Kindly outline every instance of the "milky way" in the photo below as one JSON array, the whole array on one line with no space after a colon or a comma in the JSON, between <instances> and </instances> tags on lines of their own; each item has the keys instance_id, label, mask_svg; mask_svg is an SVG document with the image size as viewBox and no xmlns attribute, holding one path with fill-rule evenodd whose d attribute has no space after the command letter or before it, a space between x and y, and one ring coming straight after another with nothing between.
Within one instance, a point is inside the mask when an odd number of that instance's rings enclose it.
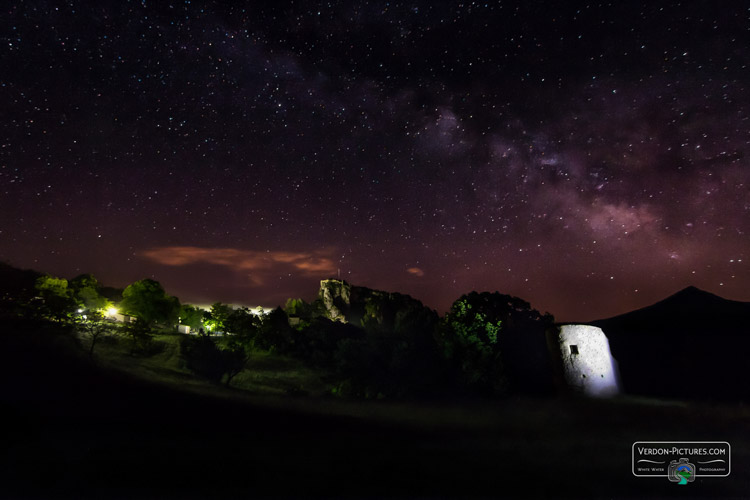
<instances>
[{"instance_id":1,"label":"milky way","mask_svg":"<svg viewBox=\"0 0 750 500\"><path fill-rule=\"evenodd\" d=\"M253 2L243 6L198 1L10 2L0 17L0 259L68 277L87 271L116 286L152 275L185 301L276 305L288 297L314 298L318 279L339 275L355 284L408 293L443 313L463 292L494 289L520 297L563 320L595 319L645 305L691 284L736 300L750 300L750 205L748 65L750 58L750 11L736 3L672 2L593 4L561 2L308 2Z\"/></svg>"}]
</instances>

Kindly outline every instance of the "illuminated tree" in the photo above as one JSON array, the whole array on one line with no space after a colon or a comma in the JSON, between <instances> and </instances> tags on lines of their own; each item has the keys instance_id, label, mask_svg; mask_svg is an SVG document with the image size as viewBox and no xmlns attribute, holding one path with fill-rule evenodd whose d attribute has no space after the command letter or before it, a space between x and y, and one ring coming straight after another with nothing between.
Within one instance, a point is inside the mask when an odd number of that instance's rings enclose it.
<instances>
[{"instance_id":1,"label":"illuminated tree","mask_svg":"<svg viewBox=\"0 0 750 500\"><path fill-rule=\"evenodd\" d=\"M55 320L62 321L68 319L75 311L77 307L76 301L66 279L45 275L37 279L35 287L38 295L42 300L41 308L43 315Z\"/></svg>"},{"instance_id":2,"label":"illuminated tree","mask_svg":"<svg viewBox=\"0 0 750 500\"><path fill-rule=\"evenodd\" d=\"M554 326L554 319L549 315L543 315L531 308L530 304L518 298L498 293L481 293L473 292L458 299L443 320L438 337L445 357L452 362L467 386L485 392L498 394L510 390L526 392L546 392L552 390L552 369L546 344L546 331Z\"/></svg>"},{"instance_id":3,"label":"illuminated tree","mask_svg":"<svg viewBox=\"0 0 750 500\"><path fill-rule=\"evenodd\" d=\"M189 326L193 330L198 330L203 327L204 310L188 304L184 304L180 307L179 320L181 324Z\"/></svg>"},{"instance_id":4,"label":"illuminated tree","mask_svg":"<svg viewBox=\"0 0 750 500\"><path fill-rule=\"evenodd\" d=\"M76 277L70 281L69 286L72 290L74 297L78 302L80 307L86 309L87 311L104 310L112 306L112 302L99 294L99 284L96 278L91 274L83 274Z\"/></svg>"},{"instance_id":5,"label":"illuminated tree","mask_svg":"<svg viewBox=\"0 0 750 500\"><path fill-rule=\"evenodd\" d=\"M313 305L306 302L302 299L289 298L285 303L284 310L288 316L298 317L307 320L312 319L315 313Z\"/></svg>"},{"instance_id":6,"label":"illuminated tree","mask_svg":"<svg viewBox=\"0 0 750 500\"><path fill-rule=\"evenodd\" d=\"M212 304L210 311L210 319L213 320L211 331L217 331L226 332L226 322L233 310L228 304L224 304L220 302Z\"/></svg>"}]
</instances>

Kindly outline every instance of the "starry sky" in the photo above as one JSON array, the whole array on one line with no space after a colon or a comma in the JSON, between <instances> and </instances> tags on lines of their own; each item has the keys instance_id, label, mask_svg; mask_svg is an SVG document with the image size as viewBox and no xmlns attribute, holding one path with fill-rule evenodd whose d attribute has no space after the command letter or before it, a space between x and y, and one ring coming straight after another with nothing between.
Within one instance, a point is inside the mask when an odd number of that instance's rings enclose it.
<instances>
[{"instance_id":1,"label":"starry sky","mask_svg":"<svg viewBox=\"0 0 750 500\"><path fill-rule=\"evenodd\" d=\"M519 296L564 321L599 319L649 304L691 284L731 299L750 301L750 9L742 2L479 2L389 1L313 2L125 1L11 1L0 8L0 260L66 277L92 271L103 283L120 286L151 276L184 301L276 306L289 297L315 298L319 279L339 276L355 284L410 294L442 314L463 292L488 290Z\"/></svg>"}]
</instances>

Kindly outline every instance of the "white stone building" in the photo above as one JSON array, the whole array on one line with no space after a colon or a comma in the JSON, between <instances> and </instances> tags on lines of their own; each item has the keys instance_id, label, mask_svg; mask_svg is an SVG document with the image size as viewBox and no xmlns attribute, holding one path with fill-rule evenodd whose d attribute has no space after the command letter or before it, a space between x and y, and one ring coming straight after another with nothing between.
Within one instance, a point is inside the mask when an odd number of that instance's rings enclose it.
<instances>
[{"instance_id":1,"label":"white stone building","mask_svg":"<svg viewBox=\"0 0 750 500\"><path fill-rule=\"evenodd\" d=\"M557 350L562 364L563 380L570 389L588 396L599 397L607 397L616 395L620 393L620 379L617 363L611 353L608 339L602 330L595 326L576 324L561 325L556 337L553 341L553 349Z\"/></svg>"}]
</instances>

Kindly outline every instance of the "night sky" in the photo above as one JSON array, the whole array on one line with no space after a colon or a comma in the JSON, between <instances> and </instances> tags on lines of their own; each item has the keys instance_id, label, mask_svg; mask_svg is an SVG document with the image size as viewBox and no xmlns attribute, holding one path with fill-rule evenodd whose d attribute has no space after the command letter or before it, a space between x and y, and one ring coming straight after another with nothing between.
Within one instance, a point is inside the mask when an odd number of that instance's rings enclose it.
<instances>
[{"instance_id":1,"label":"night sky","mask_svg":"<svg viewBox=\"0 0 750 500\"><path fill-rule=\"evenodd\" d=\"M520 296L560 320L592 320L647 305L691 284L735 300L750 300L750 8L742 2L538 2L262 2L158 1L13 1L0 8L0 260L70 278L90 271L106 284L120 286L151 276L184 301L276 306L289 297L315 298L320 279L339 275L354 284L410 294L442 313L464 292L489 290Z\"/></svg>"}]
</instances>

